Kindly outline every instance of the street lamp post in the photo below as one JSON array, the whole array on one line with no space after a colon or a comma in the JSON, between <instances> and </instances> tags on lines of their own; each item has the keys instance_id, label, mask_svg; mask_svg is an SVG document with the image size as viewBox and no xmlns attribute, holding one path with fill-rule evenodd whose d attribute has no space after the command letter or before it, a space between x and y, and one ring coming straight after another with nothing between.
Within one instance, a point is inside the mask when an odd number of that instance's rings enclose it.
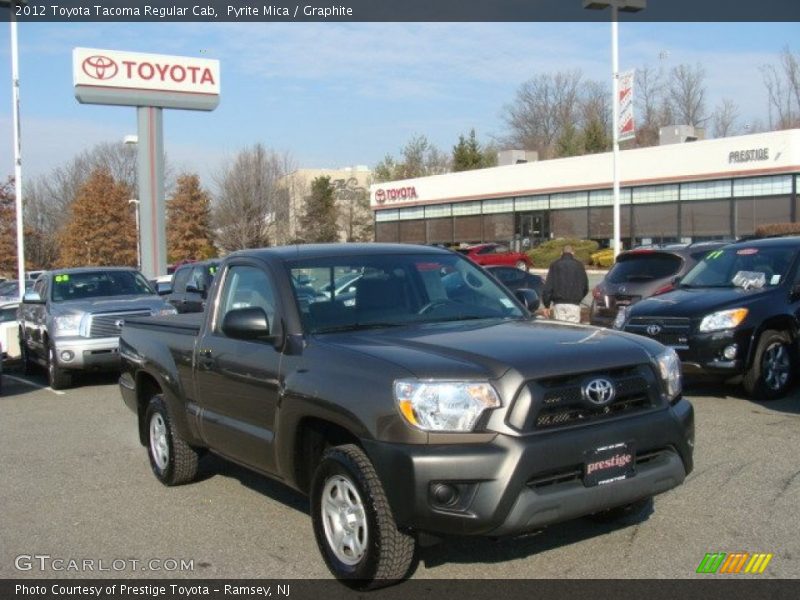
<instances>
[{"instance_id":1,"label":"street lamp post","mask_svg":"<svg viewBox=\"0 0 800 600\"><path fill-rule=\"evenodd\" d=\"M136 237L137 259L137 269L141 270L141 240L140 231L139 208L139 200L132 198L127 202L134 205L135 214L136 230Z\"/></svg>"},{"instance_id":2,"label":"street lamp post","mask_svg":"<svg viewBox=\"0 0 800 600\"><path fill-rule=\"evenodd\" d=\"M629 12L638 12L646 7L646 0L583 0L583 8L597 10L611 7L612 63L612 107L613 173L613 251L615 260L621 249L620 187L619 162L619 70L618 41L618 11Z\"/></svg>"},{"instance_id":3,"label":"street lamp post","mask_svg":"<svg viewBox=\"0 0 800 600\"><path fill-rule=\"evenodd\" d=\"M22 191L22 171L20 123L19 64L17 26L15 11L16 4L26 4L28 0L0 0L0 6L8 6L10 14L10 36L11 48L13 131L15 191L16 228L17 234L17 259L19 290L19 298L21 301L25 291L25 278Z\"/></svg>"}]
</instances>

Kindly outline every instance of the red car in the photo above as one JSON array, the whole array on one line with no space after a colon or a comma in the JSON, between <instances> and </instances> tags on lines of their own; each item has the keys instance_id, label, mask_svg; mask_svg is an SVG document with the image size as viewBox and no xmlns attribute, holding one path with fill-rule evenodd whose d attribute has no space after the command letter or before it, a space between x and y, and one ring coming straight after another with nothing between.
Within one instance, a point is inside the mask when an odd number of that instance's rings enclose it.
<instances>
[{"instance_id":1,"label":"red car","mask_svg":"<svg viewBox=\"0 0 800 600\"><path fill-rule=\"evenodd\" d=\"M526 270L532 266L530 259L525 253L511 251L509 247L503 244L491 243L484 243L457 250L468 258L480 265L507 265Z\"/></svg>"}]
</instances>

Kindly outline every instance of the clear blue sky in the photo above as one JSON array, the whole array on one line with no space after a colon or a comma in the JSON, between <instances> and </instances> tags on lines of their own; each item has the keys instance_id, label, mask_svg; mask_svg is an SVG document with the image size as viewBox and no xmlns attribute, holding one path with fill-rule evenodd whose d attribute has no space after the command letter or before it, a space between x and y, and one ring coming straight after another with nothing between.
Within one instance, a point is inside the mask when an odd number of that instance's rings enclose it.
<instances>
[{"instance_id":1,"label":"clear blue sky","mask_svg":"<svg viewBox=\"0 0 800 600\"><path fill-rule=\"evenodd\" d=\"M222 102L215 112L166 111L165 142L168 155L179 168L198 171L205 181L241 147L257 142L290 153L299 167L336 167L357 164L373 166L387 153L395 154L412 135L422 133L442 149L450 150L459 134L475 127L481 139L504 133L501 108L513 99L517 86L537 73L580 67L588 79L610 79L610 26L606 23L401 24L263 23L113 24L20 24L24 172L29 176L44 173L97 142L121 140L125 134L135 133L135 112L132 108L79 105L72 93L71 50L77 46L210 57L221 59ZM667 68L683 62L704 64L708 75L709 109L726 96L740 106L741 120L766 119L766 96L758 67L776 61L779 51L788 44L796 53L800 28L796 23L761 23L635 24L620 24L621 66L625 69L647 64ZM0 175L12 172L9 25L0 23Z\"/></svg>"}]
</instances>

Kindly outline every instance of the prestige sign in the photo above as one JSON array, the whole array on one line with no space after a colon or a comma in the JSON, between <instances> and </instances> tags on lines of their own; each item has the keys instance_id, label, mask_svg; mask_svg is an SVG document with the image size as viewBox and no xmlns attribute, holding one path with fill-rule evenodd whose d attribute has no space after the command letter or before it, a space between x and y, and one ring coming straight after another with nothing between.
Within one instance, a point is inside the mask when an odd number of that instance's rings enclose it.
<instances>
[{"instance_id":1,"label":"prestige sign","mask_svg":"<svg viewBox=\"0 0 800 600\"><path fill-rule=\"evenodd\" d=\"M85 103L119 104L139 106L143 105L202 110L210 110L218 106L220 90L220 61L210 59L83 48L74 48L73 53L73 80L78 100Z\"/></svg>"}]
</instances>

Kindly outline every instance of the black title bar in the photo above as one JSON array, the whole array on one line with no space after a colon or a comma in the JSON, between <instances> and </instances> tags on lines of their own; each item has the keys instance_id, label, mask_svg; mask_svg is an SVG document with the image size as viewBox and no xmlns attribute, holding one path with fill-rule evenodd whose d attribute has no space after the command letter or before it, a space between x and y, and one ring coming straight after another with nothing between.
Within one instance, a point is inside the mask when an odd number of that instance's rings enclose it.
<instances>
[{"instance_id":1,"label":"black title bar","mask_svg":"<svg viewBox=\"0 0 800 600\"><path fill-rule=\"evenodd\" d=\"M611 10L585 10L583 0L306 0L292 2L285 0L175 0L171 1L111 0L30 0L14 3L10 9L5 0L0 8L0 19L6 21L13 17L22 22L289 22L310 21L359 22L531 22L608 21ZM618 20L633 22L755 22L800 21L800 0L646 0L646 8L637 12L620 11Z\"/></svg>"}]
</instances>

